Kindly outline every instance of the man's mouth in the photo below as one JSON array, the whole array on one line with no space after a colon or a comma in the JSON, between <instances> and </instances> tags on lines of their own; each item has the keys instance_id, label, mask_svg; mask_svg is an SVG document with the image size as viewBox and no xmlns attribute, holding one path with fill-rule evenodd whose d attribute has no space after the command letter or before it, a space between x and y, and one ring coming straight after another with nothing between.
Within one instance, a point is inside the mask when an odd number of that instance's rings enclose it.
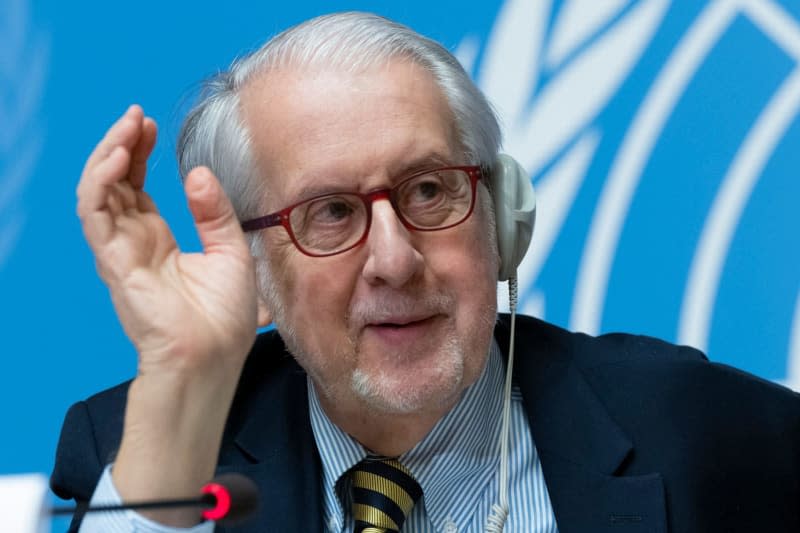
<instances>
[{"instance_id":1,"label":"man's mouth","mask_svg":"<svg viewBox=\"0 0 800 533\"><path fill-rule=\"evenodd\" d=\"M426 318L414 319L402 319L386 321L371 323L366 326L370 327L375 327L398 328L411 327L421 325L433 317L424 317Z\"/></svg>"},{"instance_id":2,"label":"man's mouth","mask_svg":"<svg viewBox=\"0 0 800 533\"><path fill-rule=\"evenodd\" d=\"M374 335L383 341L392 344L402 344L410 342L415 342L423 338L430 333L439 315L431 315L423 317L393 317L387 320L383 320L369 323L365 326L364 331L369 336Z\"/></svg>"}]
</instances>

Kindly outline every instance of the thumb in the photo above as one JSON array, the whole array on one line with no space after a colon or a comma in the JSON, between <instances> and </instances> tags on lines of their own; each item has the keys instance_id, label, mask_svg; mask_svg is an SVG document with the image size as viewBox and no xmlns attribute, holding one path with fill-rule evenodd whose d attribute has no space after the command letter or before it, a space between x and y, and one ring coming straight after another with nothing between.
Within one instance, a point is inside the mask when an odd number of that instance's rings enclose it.
<instances>
[{"instance_id":1,"label":"thumb","mask_svg":"<svg viewBox=\"0 0 800 533\"><path fill-rule=\"evenodd\" d=\"M246 247L244 236L232 205L215 175L206 167L196 167L187 175L184 185L190 211L192 215L205 253L212 253L221 249L233 247L238 248Z\"/></svg>"}]
</instances>

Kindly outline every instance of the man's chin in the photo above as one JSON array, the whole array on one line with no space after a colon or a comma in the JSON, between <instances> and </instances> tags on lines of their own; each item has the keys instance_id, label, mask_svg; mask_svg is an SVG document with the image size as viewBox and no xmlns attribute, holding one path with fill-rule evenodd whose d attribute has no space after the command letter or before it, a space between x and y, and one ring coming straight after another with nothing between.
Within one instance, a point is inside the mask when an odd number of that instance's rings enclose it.
<instances>
[{"instance_id":1,"label":"man's chin","mask_svg":"<svg viewBox=\"0 0 800 533\"><path fill-rule=\"evenodd\" d=\"M354 394L371 410L388 414L411 414L426 411L440 410L451 406L457 400L463 387L464 375L462 358L455 361L451 360L444 364L427 372L418 372L406 370L391 374L383 370L377 373L366 372L356 368L352 375L351 387Z\"/></svg>"}]
</instances>

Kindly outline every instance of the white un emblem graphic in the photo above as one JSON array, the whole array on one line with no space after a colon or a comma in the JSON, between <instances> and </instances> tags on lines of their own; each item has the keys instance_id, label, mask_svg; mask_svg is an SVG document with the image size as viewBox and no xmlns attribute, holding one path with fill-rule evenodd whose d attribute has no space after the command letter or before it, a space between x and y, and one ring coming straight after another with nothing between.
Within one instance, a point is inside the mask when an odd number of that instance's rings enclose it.
<instances>
[{"instance_id":1,"label":"white un emblem graphic","mask_svg":"<svg viewBox=\"0 0 800 533\"><path fill-rule=\"evenodd\" d=\"M499 111L506 132L505 148L530 171L538 196L537 226L531 250L519 271L522 310L574 329L591 333L618 330L637 331L696 346L725 361L800 389L800 213L800 69L800 27L797 16L776 0L726 0L671 4L668 0L610 1L578 0L550 1L506 0L486 44L467 36L456 53Z\"/></svg>"},{"instance_id":2,"label":"white un emblem graphic","mask_svg":"<svg viewBox=\"0 0 800 533\"><path fill-rule=\"evenodd\" d=\"M37 121L37 114L43 90L48 58L48 43L45 35L31 30L27 3L22 0L6 0L4 15L0 20L0 129L0 269L5 262L16 244L26 220L26 212L21 200L26 184L32 173L41 150L42 132Z\"/></svg>"}]
</instances>

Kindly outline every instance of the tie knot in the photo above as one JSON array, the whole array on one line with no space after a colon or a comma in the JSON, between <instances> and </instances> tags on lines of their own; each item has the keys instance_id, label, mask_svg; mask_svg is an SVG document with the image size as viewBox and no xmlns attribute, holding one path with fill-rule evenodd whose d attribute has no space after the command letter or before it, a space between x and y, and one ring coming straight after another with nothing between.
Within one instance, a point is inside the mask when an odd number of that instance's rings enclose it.
<instances>
[{"instance_id":1,"label":"tie knot","mask_svg":"<svg viewBox=\"0 0 800 533\"><path fill-rule=\"evenodd\" d=\"M399 532L411 509L422 494L421 488L408 469L396 460L391 458L367 457L355 466L350 473L353 491L353 512L356 524L355 533L374 533Z\"/></svg>"}]
</instances>

